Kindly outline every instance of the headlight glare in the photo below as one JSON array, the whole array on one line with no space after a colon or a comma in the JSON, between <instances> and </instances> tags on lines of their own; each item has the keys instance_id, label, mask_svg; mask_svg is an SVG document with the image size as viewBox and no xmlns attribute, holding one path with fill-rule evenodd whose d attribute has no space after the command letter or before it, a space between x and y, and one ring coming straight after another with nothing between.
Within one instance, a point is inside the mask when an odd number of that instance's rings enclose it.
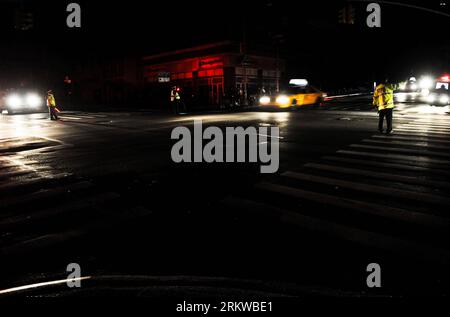
<instances>
[{"instance_id":1,"label":"headlight glare","mask_svg":"<svg viewBox=\"0 0 450 317\"><path fill-rule=\"evenodd\" d=\"M425 76L427 77L422 77L419 83L420 88L425 89L430 89L433 85L433 81L431 77Z\"/></svg>"},{"instance_id":2,"label":"headlight glare","mask_svg":"<svg viewBox=\"0 0 450 317\"><path fill-rule=\"evenodd\" d=\"M14 108L19 107L22 103L22 102L21 98L17 95L11 95L7 97L6 102L8 107Z\"/></svg>"},{"instance_id":3,"label":"headlight glare","mask_svg":"<svg viewBox=\"0 0 450 317\"><path fill-rule=\"evenodd\" d=\"M440 96L439 101L441 104L447 104L449 101L449 97L445 95L441 95L443 96Z\"/></svg>"},{"instance_id":4,"label":"headlight glare","mask_svg":"<svg viewBox=\"0 0 450 317\"><path fill-rule=\"evenodd\" d=\"M290 101L289 97L288 97L284 95L281 95L276 98L276 102L281 105L289 105Z\"/></svg>"},{"instance_id":5,"label":"headlight glare","mask_svg":"<svg viewBox=\"0 0 450 317\"><path fill-rule=\"evenodd\" d=\"M266 96L262 96L259 100L260 104L265 105L269 104L270 102L270 97Z\"/></svg>"},{"instance_id":6,"label":"headlight glare","mask_svg":"<svg viewBox=\"0 0 450 317\"><path fill-rule=\"evenodd\" d=\"M26 104L31 107L36 108L34 107L39 107L42 103L42 101L40 97L36 94L28 94L26 97Z\"/></svg>"}]
</instances>

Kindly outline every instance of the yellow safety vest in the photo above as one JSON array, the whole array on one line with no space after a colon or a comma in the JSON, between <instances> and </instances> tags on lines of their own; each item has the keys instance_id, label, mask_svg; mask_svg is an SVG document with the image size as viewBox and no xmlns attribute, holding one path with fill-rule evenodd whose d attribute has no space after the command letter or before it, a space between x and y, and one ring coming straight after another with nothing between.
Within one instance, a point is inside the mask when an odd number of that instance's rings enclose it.
<instances>
[{"instance_id":1,"label":"yellow safety vest","mask_svg":"<svg viewBox=\"0 0 450 317\"><path fill-rule=\"evenodd\" d=\"M377 106L378 107L378 111L386 109L394 108L394 94L395 86L389 84L385 85L386 84L379 84L376 88L374 92L373 101L373 105Z\"/></svg>"},{"instance_id":2,"label":"yellow safety vest","mask_svg":"<svg viewBox=\"0 0 450 317\"><path fill-rule=\"evenodd\" d=\"M56 106L56 102L54 97L53 94L49 94L47 97L47 106L57 107Z\"/></svg>"},{"instance_id":3,"label":"yellow safety vest","mask_svg":"<svg viewBox=\"0 0 450 317\"><path fill-rule=\"evenodd\" d=\"M176 100L180 100L181 98L178 92L177 92L173 90L171 92L171 100L172 102Z\"/></svg>"}]
</instances>

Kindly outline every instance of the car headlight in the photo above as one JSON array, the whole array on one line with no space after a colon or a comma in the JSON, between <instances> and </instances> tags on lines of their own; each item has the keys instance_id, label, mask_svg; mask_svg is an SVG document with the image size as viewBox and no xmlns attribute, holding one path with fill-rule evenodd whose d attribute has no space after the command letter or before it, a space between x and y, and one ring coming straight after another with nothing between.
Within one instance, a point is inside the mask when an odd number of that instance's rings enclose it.
<instances>
[{"instance_id":1,"label":"car headlight","mask_svg":"<svg viewBox=\"0 0 450 317\"><path fill-rule=\"evenodd\" d=\"M435 101L435 99L436 99L434 95L430 95L427 97L427 101L431 103Z\"/></svg>"},{"instance_id":2,"label":"car headlight","mask_svg":"<svg viewBox=\"0 0 450 317\"><path fill-rule=\"evenodd\" d=\"M425 89L430 89L433 85L433 81L431 77L422 77L419 83L420 88Z\"/></svg>"},{"instance_id":3,"label":"car headlight","mask_svg":"<svg viewBox=\"0 0 450 317\"><path fill-rule=\"evenodd\" d=\"M398 93L397 95L396 93L396 98L398 102L405 102L407 99L407 94L405 93Z\"/></svg>"},{"instance_id":4,"label":"car headlight","mask_svg":"<svg viewBox=\"0 0 450 317\"><path fill-rule=\"evenodd\" d=\"M270 97L266 96L262 96L259 100L260 104L265 105L269 104L270 102Z\"/></svg>"},{"instance_id":5,"label":"car headlight","mask_svg":"<svg viewBox=\"0 0 450 317\"><path fill-rule=\"evenodd\" d=\"M31 107L36 108L34 107L39 107L42 103L42 101L40 97L36 94L30 94L26 96L26 104Z\"/></svg>"},{"instance_id":6,"label":"car headlight","mask_svg":"<svg viewBox=\"0 0 450 317\"><path fill-rule=\"evenodd\" d=\"M22 103L22 99L17 95L11 95L7 97L6 102L7 106L13 108L19 107Z\"/></svg>"},{"instance_id":7,"label":"car headlight","mask_svg":"<svg viewBox=\"0 0 450 317\"><path fill-rule=\"evenodd\" d=\"M439 102L443 104L447 104L449 101L449 97L446 95L442 95L441 97L440 95Z\"/></svg>"},{"instance_id":8,"label":"car headlight","mask_svg":"<svg viewBox=\"0 0 450 317\"><path fill-rule=\"evenodd\" d=\"M426 97L430 94L430 90L426 88L421 90L421 95L422 97Z\"/></svg>"},{"instance_id":9,"label":"car headlight","mask_svg":"<svg viewBox=\"0 0 450 317\"><path fill-rule=\"evenodd\" d=\"M431 77L425 76L426 77L422 77L419 82L419 87L423 89L431 89L429 88L433 87L433 79Z\"/></svg>"},{"instance_id":10,"label":"car headlight","mask_svg":"<svg viewBox=\"0 0 450 317\"><path fill-rule=\"evenodd\" d=\"M281 105L289 105L290 101L290 98L284 95L283 95L276 97L276 103L280 104Z\"/></svg>"}]
</instances>

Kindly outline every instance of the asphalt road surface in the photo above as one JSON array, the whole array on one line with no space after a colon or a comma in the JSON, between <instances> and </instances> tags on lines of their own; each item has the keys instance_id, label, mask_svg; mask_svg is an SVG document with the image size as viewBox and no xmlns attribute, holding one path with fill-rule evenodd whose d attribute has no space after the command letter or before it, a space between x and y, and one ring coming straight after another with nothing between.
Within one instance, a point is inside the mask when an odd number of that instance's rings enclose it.
<instances>
[{"instance_id":1,"label":"asphalt road surface","mask_svg":"<svg viewBox=\"0 0 450 317\"><path fill-rule=\"evenodd\" d=\"M101 283L101 277L114 276L134 285L138 277L143 277L146 287L157 285L161 287L143 295L178 293L181 285L202 294L226 294L234 291L289 295L388 296L427 294L449 295L450 288L449 208L450 119L448 109L419 104L399 104L394 114L394 134L389 136L377 134L377 115L366 96L333 100L320 107L305 107L296 111L267 111L262 109L243 112L189 114L177 116L144 112L62 112L60 122L49 121L46 114L0 115L0 241L1 255L0 289L65 278L67 263L80 263L82 275L94 278L80 289L46 289L45 294L124 292L124 288L110 282ZM205 126L231 127L236 126L276 126L280 128L280 168L277 174L260 174L258 164L195 163L175 165L170 158L172 128L182 125L192 127L193 119L202 119ZM368 263L378 263L382 270L382 287L378 289L367 288ZM125 288L129 295L135 289Z\"/></svg>"}]
</instances>

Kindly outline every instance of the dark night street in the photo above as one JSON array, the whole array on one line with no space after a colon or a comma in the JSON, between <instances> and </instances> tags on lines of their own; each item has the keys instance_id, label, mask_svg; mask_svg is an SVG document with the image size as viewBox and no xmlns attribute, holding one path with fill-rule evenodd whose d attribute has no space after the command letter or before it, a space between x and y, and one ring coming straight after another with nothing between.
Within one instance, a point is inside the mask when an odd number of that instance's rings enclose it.
<instances>
[{"instance_id":1,"label":"dark night street","mask_svg":"<svg viewBox=\"0 0 450 317\"><path fill-rule=\"evenodd\" d=\"M145 277L166 293L184 294L181 286L197 285L214 286L216 294L227 294L227 287L238 287L245 294L264 294L360 296L365 293L365 266L373 261L385 267L384 288L372 292L379 295L448 293L449 274L444 268L450 261L448 208L449 198L448 168L450 153L448 107L434 107L424 104L398 104L394 116L394 135L377 134L377 115L371 106L371 97L361 96L331 100L320 106L305 107L294 111L267 111L263 109L223 113L213 112L179 116L145 111L123 112L62 112L60 121L51 122L45 113L0 116L0 141L1 163L0 184L2 273L3 287L61 279L67 263L76 262L83 266L83 276L116 276L136 282L137 276ZM204 125L275 126L280 127L280 168L277 174L263 175L253 164L175 164L170 161L171 129L181 125L191 127L194 119L202 119ZM103 285L116 285L115 277L87 281L101 292ZM61 287L47 292L84 292ZM247 280L265 281L264 285L248 285ZM158 291L147 288L148 295ZM185 280L179 276L196 276ZM412 273L418 279L408 280Z\"/></svg>"},{"instance_id":2,"label":"dark night street","mask_svg":"<svg viewBox=\"0 0 450 317\"><path fill-rule=\"evenodd\" d=\"M305 0L212 1L0 0L0 302L11 303L16 299L47 304L60 314L79 306L86 313L85 299L107 310L125 303L125 316L146 315L164 316L187 313L206 316L224 312L257 312L286 316L309 315L305 305L312 304L314 316L335 304L351 304L346 315L360 304L367 304L359 317L387 304L408 300L419 305L427 298L447 301L450 296L450 49L448 0L339 0L335 1ZM427 305L426 317L440 314L436 306ZM67 302L64 311L54 309L54 302Z\"/></svg>"}]
</instances>

